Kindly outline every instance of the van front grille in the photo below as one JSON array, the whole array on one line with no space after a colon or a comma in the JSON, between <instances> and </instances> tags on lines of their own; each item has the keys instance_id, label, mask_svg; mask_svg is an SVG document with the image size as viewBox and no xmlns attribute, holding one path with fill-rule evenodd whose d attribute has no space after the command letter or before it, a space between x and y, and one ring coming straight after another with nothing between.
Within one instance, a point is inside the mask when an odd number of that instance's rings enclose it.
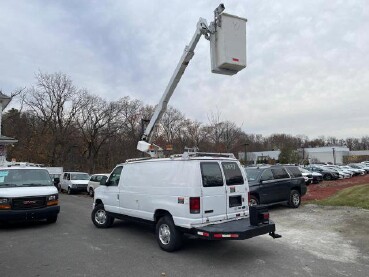
<instances>
[{"instance_id":1,"label":"van front grille","mask_svg":"<svg viewBox=\"0 0 369 277\"><path fill-rule=\"evenodd\" d=\"M43 197L31 197L13 198L12 201L12 209L15 210L21 210L34 209L46 207L46 198L45 196Z\"/></svg>"}]
</instances>

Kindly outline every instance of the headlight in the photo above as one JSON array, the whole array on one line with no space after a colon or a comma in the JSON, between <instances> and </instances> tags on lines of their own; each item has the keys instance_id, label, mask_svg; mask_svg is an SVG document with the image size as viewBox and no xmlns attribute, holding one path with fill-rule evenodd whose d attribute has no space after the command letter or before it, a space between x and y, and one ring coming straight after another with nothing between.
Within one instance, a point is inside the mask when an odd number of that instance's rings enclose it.
<instances>
[{"instance_id":1,"label":"headlight","mask_svg":"<svg viewBox=\"0 0 369 277\"><path fill-rule=\"evenodd\" d=\"M0 205L3 204L8 204L9 203L9 199L7 198L0 198Z\"/></svg>"},{"instance_id":2,"label":"headlight","mask_svg":"<svg viewBox=\"0 0 369 277\"><path fill-rule=\"evenodd\" d=\"M0 210L9 209L11 209L10 200L9 198L0 198Z\"/></svg>"},{"instance_id":3,"label":"headlight","mask_svg":"<svg viewBox=\"0 0 369 277\"><path fill-rule=\"evenodd\" d=\"M55 195L51 195L47 196L47 201L59 200L58 199L58 194L53 194Z\"/></svg>"},{"instance_id":4,"label":"headlight","mask_svg":"<svg viewBox=\"0 0 369 277\"><path fill-rule=\"evenodd\" d=\"M46 197L47 201L47 206L51 206L58 205L58 194L53 194L55 195L50 195Z\"/></svg>"}]
</instances>

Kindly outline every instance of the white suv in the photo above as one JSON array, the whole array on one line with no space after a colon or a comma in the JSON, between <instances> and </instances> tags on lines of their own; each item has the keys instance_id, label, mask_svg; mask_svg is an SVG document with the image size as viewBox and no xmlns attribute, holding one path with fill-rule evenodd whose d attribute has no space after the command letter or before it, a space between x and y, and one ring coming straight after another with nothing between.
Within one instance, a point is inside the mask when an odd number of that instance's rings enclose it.
<instances>
[{"instance_id":1,"label":"white suv","mask_svg":"<svg viewBox=\"0 0 369 277\"><path fill-rule=\"evenodd\" d=\"M87 186L87 191L92 198L94 196L94 192L96 188L100 185L101 181L105 181L108 179L109 175L110 174L105 173L103 174L94 174L91 176Z\"/></svg>"},{"instance_id":2,"label":"white suv","mask_svg":"<svg viewBox=\"0 0 369 277\"><path fill-rule=\"evenodd\" d=\"M190 155L186 153L169 158L138 160L132 160L117 166L112 172L108 180L95 190L93 209L91 218L96 227L101 228L110 227L115 219L133 219L147 222L155 225L157 241L162 249L168 251L174 251L181 246L183 233L189 233L205 239L215 240L226 239L244 239L268 233L276 238L274 222L269 221L269 215L264 209L262 213L256 215L258 222L250 222L248 200L248 194L249 190L245 174L237 160L228 156L212 156L208 154L197 153Z\"/></svg>"}]
</instances>

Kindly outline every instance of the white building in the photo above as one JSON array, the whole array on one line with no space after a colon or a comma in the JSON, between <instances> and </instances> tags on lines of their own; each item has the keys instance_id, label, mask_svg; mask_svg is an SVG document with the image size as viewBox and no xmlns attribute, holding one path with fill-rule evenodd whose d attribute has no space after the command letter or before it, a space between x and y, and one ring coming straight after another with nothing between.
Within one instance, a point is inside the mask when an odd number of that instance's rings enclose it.
<instances>
[{"instance_id":1,"label":"white building","mask_svg":"<svg viewBox=\"0 0 369 277\"><path fill-rule=\"evenodd\" d=\"M336 146L330 146L328 147L306 148L299 149L299 151L304 159L309 161L309 163L326 163L339 164L343 164L343 158L344 156L348 156L350 155L350 151L348 147Z\"/></svg>"}]
</instances>

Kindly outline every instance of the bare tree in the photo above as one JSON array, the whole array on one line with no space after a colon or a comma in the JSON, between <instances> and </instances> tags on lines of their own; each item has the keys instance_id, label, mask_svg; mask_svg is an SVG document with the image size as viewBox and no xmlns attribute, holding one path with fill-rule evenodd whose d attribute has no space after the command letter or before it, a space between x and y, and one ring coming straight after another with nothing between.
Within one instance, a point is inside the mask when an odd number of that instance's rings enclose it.
<instances>
[{"instance_id":1,"label":"bare tree","mask_svg":"<svg viewBox=\"0 0 369 277\"><path fill-rule=\"evenodd\" d=\"M67 142L72 134L74 120L77 113L82 108L82 97L85 92L76 88L72 83L71 79L64 74L60 73L46 74L39 72L36 76L37 81L36 86L29 89L24 97L24 104L28 110L32 111L35 116L43 123L43 127L36 130L42 135L49 138L48 144L46 144L49 157L48 163L54 165L59 161Z\"/></svg>"}]
</instances>

